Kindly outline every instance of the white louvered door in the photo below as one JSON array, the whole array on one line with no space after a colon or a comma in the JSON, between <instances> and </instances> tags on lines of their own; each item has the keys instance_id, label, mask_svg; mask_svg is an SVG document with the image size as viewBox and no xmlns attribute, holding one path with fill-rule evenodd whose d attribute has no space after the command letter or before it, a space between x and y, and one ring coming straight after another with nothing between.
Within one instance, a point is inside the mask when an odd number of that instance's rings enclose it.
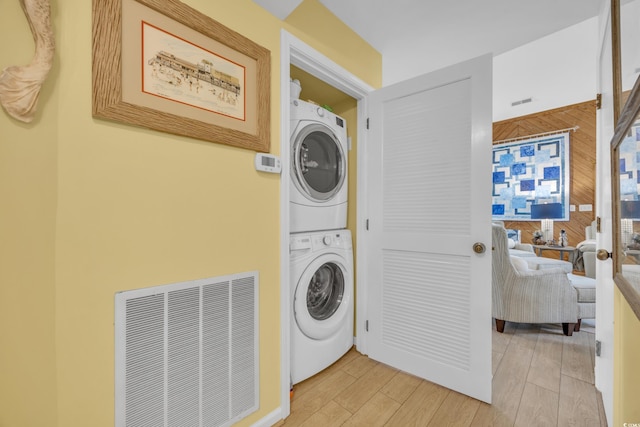
<instances>
[{"instance_id":1,"label":"white louvered door","mask_svg":"<svg viewBox=\"0 0 640 427\"><path fill-rule=\"evenodd\" d=\"M370 135L366 149L369 214L369 229L366 233L367 336L366 349L371 358L486 402L491 400L491 241L490 215L491 97L491 57L487 55L464 63L376 91L369 98ZM476 242L486 245L486 253L476 254L472 248Z\"/></svg>"}]
</instances>

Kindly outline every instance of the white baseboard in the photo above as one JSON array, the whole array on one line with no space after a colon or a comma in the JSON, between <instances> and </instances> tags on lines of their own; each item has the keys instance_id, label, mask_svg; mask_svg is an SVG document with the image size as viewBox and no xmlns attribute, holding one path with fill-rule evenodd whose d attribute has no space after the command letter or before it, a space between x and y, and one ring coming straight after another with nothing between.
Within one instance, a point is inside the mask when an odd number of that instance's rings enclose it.
<instances>
[{"instance_id":1,"label":"white baseboard","mask_svg":"<svg viewBox=\"0 0 640 427\"><path fill-rule=\"evenodd\" d=\"M252 427L270 427L278 422L283 419L281 407L279 407L252 425Z\"/></svg>"}]
</instances>

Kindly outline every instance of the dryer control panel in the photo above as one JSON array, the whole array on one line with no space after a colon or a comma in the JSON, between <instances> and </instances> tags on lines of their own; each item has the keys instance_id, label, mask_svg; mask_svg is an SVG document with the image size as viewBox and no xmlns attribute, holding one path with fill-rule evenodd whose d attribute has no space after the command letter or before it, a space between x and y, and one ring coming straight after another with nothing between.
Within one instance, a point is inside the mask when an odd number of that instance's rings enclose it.
<instances>
[{"instance_id":1,"label":"dryer control panel","mask_svg":"<svg viewBox=\"0 0 640 427\"><path fill-rule=\"evenodd\" d=\"M346 129L346 120L327 109L314 103L313 103L296 99L291 102L291 118L295 120L300 118L307 119L311 117L330 126L333 129L337 128Z\"/></svg>"}]
</instances>

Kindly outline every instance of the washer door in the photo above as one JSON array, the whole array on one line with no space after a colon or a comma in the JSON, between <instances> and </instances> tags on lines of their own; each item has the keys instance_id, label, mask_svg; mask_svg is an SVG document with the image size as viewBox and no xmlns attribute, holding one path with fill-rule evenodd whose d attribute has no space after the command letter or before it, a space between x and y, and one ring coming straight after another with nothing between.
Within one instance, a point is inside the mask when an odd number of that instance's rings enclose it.
<instances>
[{"instance_id":1,"label":"washer door","mask_svg":"<svg viewBox=\"0 0 640 427\"><path fill-rule=\"evenodd\" d=\"M326 339L344 327L344 322L348 318L350 307L352 303L352 276L345 266L344 260L335 254L327 254L315 259L305 270L298 281L294 297L294 317L299 328L308 337L314 339Z\"/></svg>"},{"instance_id":2,"label":"washer door","mask_svg":"<svg viewBox=\"0 0 640 427\"><path fill-rule=\"evenodd\" d=\"M343 149L336 135L327 126L317 123L305 126L295 137L292 143L291 177L299 191L312 201L317 202L325 202L333 198L342 187L346 176L346 163Z\"/></svg>"}]
</instances>

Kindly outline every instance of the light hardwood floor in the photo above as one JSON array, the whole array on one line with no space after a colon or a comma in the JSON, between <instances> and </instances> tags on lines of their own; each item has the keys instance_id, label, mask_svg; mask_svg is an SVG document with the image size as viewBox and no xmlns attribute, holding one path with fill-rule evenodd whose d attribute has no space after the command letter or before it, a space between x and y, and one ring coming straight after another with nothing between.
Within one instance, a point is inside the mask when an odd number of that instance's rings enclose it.
<instances>
[{"instance_id":1,"label":"light hardwood floor","mask_svg":"<svg viewBox=\"0 0 640 427\"><path fill-rule=\"evenodd\" d=\"M493 331L493 404L489 405L374 361L352 349L342 358L323 372L295 386L290 416L275 426L331 427L336 426L395 426L399 427L418 426L588 426L601 427L606 425L601 399L594 386L594 329L587 324L571 337L564 336L560 325L547 324L539 325L506 323L504 334Z\"/></svg>"}]
</instances>

